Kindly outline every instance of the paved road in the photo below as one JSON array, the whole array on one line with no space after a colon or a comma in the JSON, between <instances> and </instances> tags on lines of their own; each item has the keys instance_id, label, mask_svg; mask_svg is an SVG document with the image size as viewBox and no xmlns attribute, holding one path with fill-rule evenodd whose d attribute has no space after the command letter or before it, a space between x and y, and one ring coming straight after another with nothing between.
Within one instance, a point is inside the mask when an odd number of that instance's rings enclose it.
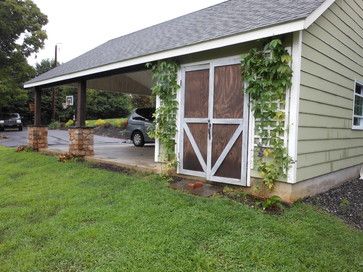
<instances>
[{"instance_id":1,"label":"paved road","mask_svg":"<svg viewBox=\"0 0 363 272\"><path fill-rule=\"evenodd\" d=\"M22 130L24 131L8 130L4 132L0 132L0 145L11 147L14 147L27 144L27 135L28 133L26 129ZM67 130L48 130L48 144L51 148L51 146L68 146L68 142L69 138ZM120 139L101 136L94 136L94 142L96 146L99 145L105 145L124 144L128 143L128 141Z\"/></svg>"}]
</instances>

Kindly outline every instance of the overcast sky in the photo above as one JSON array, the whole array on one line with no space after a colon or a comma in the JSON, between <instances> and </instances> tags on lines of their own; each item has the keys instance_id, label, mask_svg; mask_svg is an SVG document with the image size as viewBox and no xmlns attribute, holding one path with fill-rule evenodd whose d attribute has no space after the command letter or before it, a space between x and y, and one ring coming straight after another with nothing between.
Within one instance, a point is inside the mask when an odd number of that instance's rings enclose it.
<instances>
[{"instance_id":1,"label":"overcast sky","mask_svg":"<svg viewBox=\"0 0 363 272\"><path fill-rule=\"evenodd\" d=\"M109 40L164 21L216 4L226 0L125 0L33 0L44 14L48 16L49 23L45 26L48 36L44 49L39 52L37 56L33 55L28 60L31 65L35 65L35 63L47 58L54 59L54 50L55 44L60 43L59 47L58 58L60 62L66 62L95 47Z\"/></svg>"}]
</instances>

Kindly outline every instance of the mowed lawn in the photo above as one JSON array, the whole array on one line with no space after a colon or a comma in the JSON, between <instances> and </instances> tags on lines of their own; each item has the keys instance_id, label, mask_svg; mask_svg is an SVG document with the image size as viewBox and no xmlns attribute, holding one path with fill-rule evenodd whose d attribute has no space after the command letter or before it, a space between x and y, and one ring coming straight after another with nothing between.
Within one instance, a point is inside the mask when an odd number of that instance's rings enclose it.
<instances>
[{"instance_id":1,"label":"mowed lawn","mask_svg":"<svg viewBox=\"0 0 363 272\"><path fill-rule=\"evenodd\" d=\"M167 180L155 175L128 175L92 168L86 164L74 162L61 163L55 158L30 152L16 153L14 149L0 148L0 271L228 271L363 271L363 233L346 225L336 218L304 204L296 204L281 216L272 216L223 197L200 198L169 189Z\"/></svg>"}]
</instances>

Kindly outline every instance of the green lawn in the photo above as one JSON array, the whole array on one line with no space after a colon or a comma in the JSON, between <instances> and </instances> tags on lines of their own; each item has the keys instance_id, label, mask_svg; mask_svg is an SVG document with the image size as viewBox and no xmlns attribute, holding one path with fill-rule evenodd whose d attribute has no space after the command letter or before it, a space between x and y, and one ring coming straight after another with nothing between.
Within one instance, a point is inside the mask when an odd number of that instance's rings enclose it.
<instances>
[{"instance_id":1,"label":"green lawn","mask_svg":"<svg viewBox=\"0 0 363 272\"><path fill-rule=\"evenodd\" d=\"M212 271L363 271L363 235L335 218L304 204L297 204L280 216L272 216L223 197L200 198L169 189L167 181L156 175L138 175L130 176L89 167L85 164L73 162L59 163L55 158L33 153L15 153L14 149L0 148L0 271Z\"/></svg>"}]
</instances>

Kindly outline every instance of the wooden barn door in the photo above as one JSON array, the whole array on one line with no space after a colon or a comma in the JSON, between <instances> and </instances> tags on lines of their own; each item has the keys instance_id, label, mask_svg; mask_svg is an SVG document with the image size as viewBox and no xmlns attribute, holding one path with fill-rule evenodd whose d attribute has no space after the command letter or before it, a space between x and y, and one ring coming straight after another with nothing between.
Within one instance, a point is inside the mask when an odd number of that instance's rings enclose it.
<instances>
[{"instance_id":1,"label":"wooden barn door","mask_svg":"<svg viewBox=\"0 0 363 272\"><path fill-rule=\"evenodd\" d=\"M244 116L248 114L245 106L244 95L242 91L243 85L239 64L230 64L212 62L208 65L185 68L183 78L184 86L182 95L181 126L183 132L180 143L181 147L180 169L181 173L204 177L212 181L236 184L246 185L246 169L245 165L247 154L246 139L247 125Z\"/></svg>"},{"instance_id":2,"label":"wooden barn door","mask_svg":"<svg viewBox=\"0 0 363 272\"><path fill-rule=\"evenodd\" d=\"M210 74L209 65L205 66L194 67L186 71L184 75L185 84L184 91L184 102L182 124L183 133L182 142L182 158L180 162L185 174L189 174L198 176L207 177L208 143L208 133L209 129L208 125L209 115L209 102Z\"/></svg>"},{"instance_id":3,"label":"wooden barn door","mask_svg":"<svg viewBox=\"0 0 363 272\"><path fill-rule=\"evenodd\" d=\"M243 85L241 77L240 64L235 65L213 66L214 71L213 108L211 121L211 146L209 180L230 183L237 183L242 182L242 161L243 151L242 153L244 122L243 118L244 112L244 95L242 91Z\"/></svg>"}]
</instances>

